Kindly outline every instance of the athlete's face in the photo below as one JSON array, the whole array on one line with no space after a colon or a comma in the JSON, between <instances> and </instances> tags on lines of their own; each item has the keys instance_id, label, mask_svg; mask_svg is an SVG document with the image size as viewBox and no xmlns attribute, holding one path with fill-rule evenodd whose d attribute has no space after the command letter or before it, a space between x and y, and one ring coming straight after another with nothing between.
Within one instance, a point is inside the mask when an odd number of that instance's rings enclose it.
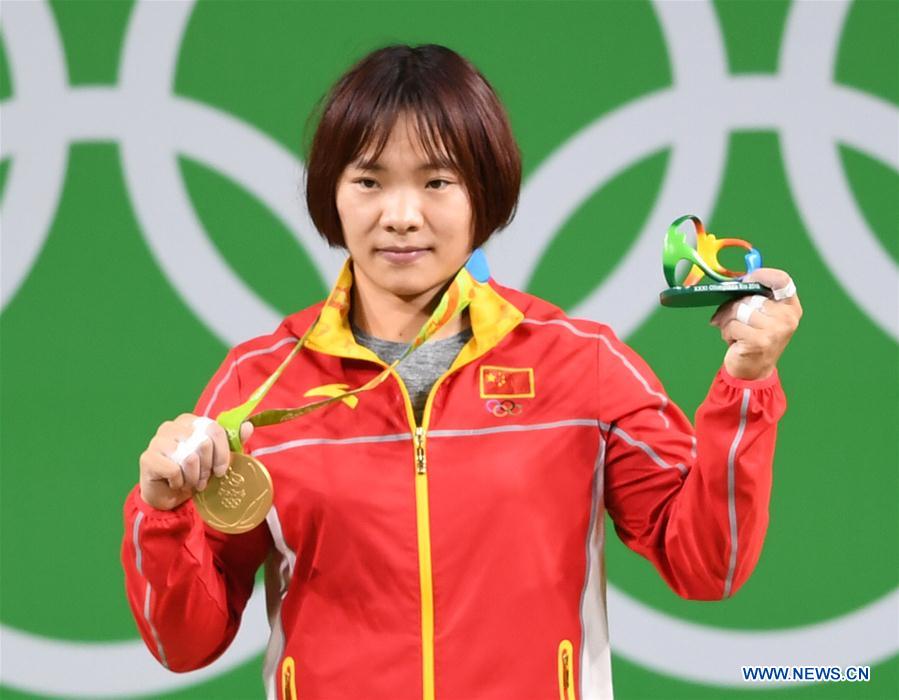
<instances>
[{"instance_id":1,"label":"athlete's face","mask_svg":"<svg viewBox=\"0 0 899 700\"><path fill-rule=\"evenodd\" d=\"M402 116L397 121L377 162L370 164L358 159L346 167L337 184L336 203L347 247L354 262L354 274L359 282L358 288L411 298L438 288L450 279L465 262L473 247L472 210L466 189L457 172L429 163L417 140L414 122Z\"/></svg>"}]
</instances>

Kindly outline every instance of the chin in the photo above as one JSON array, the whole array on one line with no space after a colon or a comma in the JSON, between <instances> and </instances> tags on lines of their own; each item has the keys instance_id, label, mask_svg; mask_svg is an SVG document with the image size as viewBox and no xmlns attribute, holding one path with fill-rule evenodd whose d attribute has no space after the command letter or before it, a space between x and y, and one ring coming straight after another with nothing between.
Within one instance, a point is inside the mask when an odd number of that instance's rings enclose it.
<instances>
[{"instance_id":1,"label":"chin","mask_svg":"<svg viewBox=\"0 0 899 700\"><path fill-rule=\"evenodd\" d=\"M447 283L455 274L456 268L447 269L445 264L441 265L431 252L425 259L407 264L394 264L375 254L365 259L366 263L360 271L376 287L396 296L412 298L426 293Z\"/></svg>"},{"instance_id":2,"label":"chin","mask_svg":"<svg viewBox=\"0 0 899 700\"><path fill-rule=\"evenodd\" d=\"M399 297L416 297L445 283L448 279L431 275L414 274L407 271L393 275L389 275L386 279L380 280L378 286Z\"/></svg>"}]
</instances>

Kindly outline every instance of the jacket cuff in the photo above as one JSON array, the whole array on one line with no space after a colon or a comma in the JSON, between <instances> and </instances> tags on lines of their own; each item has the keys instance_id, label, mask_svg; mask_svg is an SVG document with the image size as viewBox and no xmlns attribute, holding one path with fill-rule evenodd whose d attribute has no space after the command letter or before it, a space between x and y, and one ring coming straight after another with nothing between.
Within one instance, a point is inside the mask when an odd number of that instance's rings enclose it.
<instances>
[{"instance_id":1,"label":"jacket cuff","mask_svg":"<svg viewBox=\"0 0 899 700\"><path fill-rule=\"evenodd\" d=\"M171 510L164 510L156 508L145 502L140 493L140 484L138 483L132 490L129 497L138 511L142 512L146 516L158 521L173 521L181 519L190 519L194 517L195 507L193 503L193 499L189 499Z\"/></svg>"},{"instance_id":2,"label":"jacket cuff","mask_svg":"<svg viewBox=\"0 0 899 700\"><path fill-rule=\"evenodd\" d=\"M738 389L763 389L775 386L780 381L777 367L775 367L771 375L763 379L750 380L737 378L729 374L724 364L722 364L718 372L718 376L727 384Z\"/></svg>"}]
</instances>

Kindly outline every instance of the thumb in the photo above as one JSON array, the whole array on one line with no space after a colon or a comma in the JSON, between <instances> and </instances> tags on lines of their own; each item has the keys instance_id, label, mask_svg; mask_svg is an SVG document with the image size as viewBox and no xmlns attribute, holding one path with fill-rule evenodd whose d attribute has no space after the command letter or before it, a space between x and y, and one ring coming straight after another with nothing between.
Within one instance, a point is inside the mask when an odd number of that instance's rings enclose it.
<instances>
[{"instance_id":1,"label":"thumb","mask_svg":"<svg viewBox=\"0 0 899 700\"><path fill-rule=\"evenodd\" d=\"M251 436L253 434L254 428L253 424L248 421L242 423L240 430L240 435L241 443L245 443Z\"/></svg>"}]
</instances>

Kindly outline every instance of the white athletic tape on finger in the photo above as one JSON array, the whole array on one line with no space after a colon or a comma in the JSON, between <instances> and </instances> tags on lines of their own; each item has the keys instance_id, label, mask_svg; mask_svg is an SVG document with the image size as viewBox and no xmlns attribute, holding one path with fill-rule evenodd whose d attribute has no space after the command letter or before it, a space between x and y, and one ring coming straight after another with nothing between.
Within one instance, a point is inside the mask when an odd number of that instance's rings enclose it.
<instances>
[{"instance_id":1,"label":"white athletic tape on finger","mask_svg":"<svg viewBox=\"0 0 899 700\"><path fill-rule=\"evenodd\" d=\"M750 308L760 311L761 313L765 313L763 306L766 299L763 295L751 295L746 301L746 302Z\"/></svg>"},{"instance_id":2,"label":"white athletic tape on finger","mask_svg":"<svg viewBox=\"0 0 899 700\"><path fill-rule=\"evenodd\" d=\"M183 472L183 463L189 455L195 452L200 445L211 438L206 431L208 426L215 422L207 417L199 417L193 421L194 431L185 441L178 441L178 446L174 453L171 455L171 459L181 467Z\"/></svg>"},{"instance_id":3,"label":"white athletic tape on finger","mask_svg":"<svg viewBox=\"0 0 899 700\"><path fill-rule=\"evenodd\" d=\"M741 302L738 307L736 316L737 320L745 324L749 324L752 313L756 310L749 305L745 303Z\"/></svg>"},{"instance_id":4,"label":"white athletic tape on finger","mask_svg":"<svg viewBox=\"0 0 899 700\"><path fill-rule=\"evenodd\" d=\"M774 297L775 301L779 301L783 299L789 298L795 295L797 290L793 281L790 277L788 284L782 288L773 290Z\"/></svg>"}]
</instances>

